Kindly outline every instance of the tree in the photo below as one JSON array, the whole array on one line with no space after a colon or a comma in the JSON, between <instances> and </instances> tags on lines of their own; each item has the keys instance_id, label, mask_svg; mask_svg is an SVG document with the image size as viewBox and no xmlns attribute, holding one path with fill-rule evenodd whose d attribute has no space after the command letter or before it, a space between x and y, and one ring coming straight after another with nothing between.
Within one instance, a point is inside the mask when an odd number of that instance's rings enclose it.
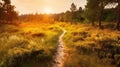
<instances>
[{"instance_id":1,"label":"tree","mask_svg":"<svg viewBox=\"0 0 120 67\"><path fill-rule=\"evenodd\" d=\"M75 4L73 2L71 5L70 11L71 9L71 12L75 12L77 9Z\"/></svg>"},{"instance_id":2,"label":"tree","mask_svg":"<svg viewBox=\"0 0 120 67\"><path fill-rule=\"evenodd\" d=\"M71 20L72 18L71 22L76 22L77 20L77 8L75 4L73 2L71 5L70 11L71 9Z\"/></svg>"},{"instance_id":3,"label":"tree","mask_svg":"<svg viewBox=\"0 0 120 67\"><path fill-rule=\"evenodd\" d=\"M98 6L99 4L99 18L98 21L100 30L101 29L103 28L101 22L102 22L102 18L105 6L111 2L113 0L97 0L99 1Z\"/></svg>"},{"instance_id":4,"label":"tree","mask_svg":"<svg viewBox=\"0 0 120 67\"><path fill-rule=\"evenodd\" d=\"M16 14L18 13L14 10L15 6L11 5L11 1L9 0L1 0L4 2L0 2L0 14L1 12L0 16L0 20L7 21L12 21L16 19L17 19L18 14Z\"/></svg>"},{"instance_id":5,"label":"tree","mask_svg":"<svg viewBox=\"0 0 120 67\"><path fill-rule=\"evenodd\" d=\"M99 17L99 7L98 9L99 5L98 6L99 1L97 0L87 0L87 3L86 8L84 13L85 17L89 20L89 23L90 21L93 26L96 24L93 22L97 21L98 17L99 19L98 15Z\"/></svg>"},{"instance_id":6,"label":"tree","mask_svg":"<svg viewBox=\"0 0 120 67\"><path fill-rule=\"evenodd\" d=\"M80 8L78 10L74 12L74 17L75 21L80 22L82 22L84 19L82 15L83 15L83 12L82 7L78 7Z\"/></svg>"},{"instance_id":7,"label":"tree","mask_svg":"<svg viewBox=\"0 0 120 67\"><path fill-rule=\"evenodd\" d=\"M82 9L82 7L79 7L78 11L80 12L84 11Z\"/></svg>"},{"instance_id":8,"label":"tree","mask_svg":"<svg viewBox=\"0 0 120 67\"><path fill-rule=\"evenodd\" d=\"M3 4L4 3L0 2L0 14L1 12L0 16L0 20L5 19L3 18L5 13L4 11Z\"/></svg>"},{"instance_id":9,"label":"tree","mask_svg":"<svg viewBox=\"0 0 120 67\"><path fill-rule=\"evenodd\" d=\"M88 17L88 21L89 19L92 23L92 25L94 25L94 21L98 21L99 27L100 28L102 29L103 27L102 28L102 23L101 23L104 11L106 5L107 6L109 4L110 4L116 1L117 0L87 0L86 10L86 14L85 12L87 19Z\"/></svg>"},{"instance_id":10,"label":"tree","mask_svg":"<svg viewBox=\"0 0 120 67\"><path fill-rule=\"evenodd\" d=\"M117 16L116 12L116 8L108 8L104 9L102 20L102 21L109 22L116 22L117 18L116 14Z\"/></svg>"},{"instance_id":11,"label":"tree","mask_svg":"<svg viewBox=\"0 0 120 67\"><path fill-rule=\"evenodd\" d=\"M6 11L5 16L5 20L8 21L12 21L16 19L17 19L17 12L15 11L14 10L15 7L11 5L7 5L5 9L5 13Z\"/></svg>"},{"instance_id":12,"label":"tree","mask_svg":"<svg viewBox=\"0 0 120 67\"><path fill-rule=\"evenodd\" d=\"M62 13L54 15L54 19L56 20L68 22L76 22L83 21L85 19L81 16L83 12L82 7L79 7L78 11L76 7L76 6L73 2L71 5L71 6L70 10L72 11L67 10L65 13Z\"/></svg>"},{"instance_id":13,"label":"tree","mask_svg":"<svg viewBox=\"0 0 120 67\"><path fill-rule=\"evenodd\" d=\"M4 1L4 5L12 4L11 3L11 1L9 0L1 0Z\"/></svg>"},{"instance_id":14,"label":"tree","mask_svg":"<svg viewBox=\"0 0 120 67\"><path fill-rule=\"evenodd\" d=\"M73 14L69 11L66 11L63 17L64 21L67 22L71 22L73 20L72 15Z\"/></svg>"},{"instance_id":15,"label":"tree","mask_svg":"<svg viewBox=\"0 0 120 67\"><path fill-rule=\"evenodd\" d=\"M106 4L112 4L117 3L118 5L116 10L117 12L118 19L116 25L116 29L119 30L120 28L120 0L106 0L104 1L108 3Z\"/></svg>"},{"instance_id":16,"label":"tree","mask_svg":"<svg viewBox=\"0 0 120 67\"><path fill-rule=\"evenodd\" d=\"M116 25L116 29L119 30L120 30L120 0L117 1L118 3L117 9L118 13L118 20Z\"/></svg>"}]
</instances>

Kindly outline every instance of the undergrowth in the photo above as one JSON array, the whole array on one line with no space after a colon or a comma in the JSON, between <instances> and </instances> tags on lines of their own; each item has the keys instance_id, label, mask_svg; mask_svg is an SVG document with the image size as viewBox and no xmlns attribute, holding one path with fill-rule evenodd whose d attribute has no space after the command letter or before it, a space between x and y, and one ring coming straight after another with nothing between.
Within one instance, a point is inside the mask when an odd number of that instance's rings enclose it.
<instances>
[{"instance_id":1,"label":"undergrowth","mask_svg":"<svg viewBox=\"0 0 120 67\"><path fill-rule=\"evenodd\" d=\"M46 25L42 26L38 25L31 25L26 24L18 26L10 25L4 25L0 27L0 67L51 67L51 62L53 59L53 55L55 54L58 42L58 38L62 31L58 28L54 26ZM25 26L26 25L28 26Z\"/></svg>"},{"instance_id":2,"label":"undergrowth","mask_svg":"<svg viewBox=\"0 0 120 67\"><path fill-rule=\"evenodd\" d=\"M67 33L64 37L64 39L65 45L67 49L66 50L67 55L66 56L66 60L64 66L65 67L119 67L120 65L120 32L118 31L109 30L107 29L101 30L97 28L92 27L86 24L64 24L60 23L60 25L64 27L67 31Z\"/></svg>"}]
</instances>

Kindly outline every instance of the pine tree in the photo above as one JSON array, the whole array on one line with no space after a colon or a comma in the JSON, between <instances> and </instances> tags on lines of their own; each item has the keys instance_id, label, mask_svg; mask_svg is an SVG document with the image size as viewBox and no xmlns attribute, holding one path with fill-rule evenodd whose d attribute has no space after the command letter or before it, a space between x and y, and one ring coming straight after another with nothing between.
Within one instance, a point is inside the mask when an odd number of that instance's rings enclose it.
<instances>
[{"instance_id":1,"label":"pine tree","mask_svg":"<svg viewBox=\"0 0 120 67\"><path fill-rule=\"evenodd\" d=\"M71 12L75 12L77 9L75 4L73 2L71 5L70 11L71 9Z\"/></svg>"}]
</instances>

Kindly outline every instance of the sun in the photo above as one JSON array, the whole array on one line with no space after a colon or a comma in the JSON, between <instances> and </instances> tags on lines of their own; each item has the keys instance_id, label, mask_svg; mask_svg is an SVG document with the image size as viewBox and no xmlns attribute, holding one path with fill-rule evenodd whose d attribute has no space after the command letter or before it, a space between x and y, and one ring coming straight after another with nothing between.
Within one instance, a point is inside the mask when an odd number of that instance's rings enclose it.
<instances>
[{"instance_id":1,"label":"sun","mask_svg":"<svg viewBox=\"0 0 120 67\"><path fill-rule=\"evenodd\" d=\"M44 13L49 14L53 13L53 10L50 8L45 8L44 11Z\"/></svg>"}]
</instances>

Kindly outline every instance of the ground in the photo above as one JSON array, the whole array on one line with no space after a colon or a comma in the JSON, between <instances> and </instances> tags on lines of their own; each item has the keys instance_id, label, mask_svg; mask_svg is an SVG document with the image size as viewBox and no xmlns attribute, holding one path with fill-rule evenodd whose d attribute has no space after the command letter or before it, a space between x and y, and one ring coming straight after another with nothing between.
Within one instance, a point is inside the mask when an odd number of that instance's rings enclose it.
<instances>
[{"instance_id":1,"label":"ground","mask_svg":"<svg viewBox=\"0 0 120 67\"><path fill-rule=\"evenodd\" d=\"M77 23L79 24L74 24L68 23L70 24L61 24L62 27L67 30L67 34L65 35L63 39L66 44L64 45L67 47L66 51L67 55L66 55L67 57L65 62L64 67L119 67L120 63L120 32L118 31L113 30L109 29L104 29L102 30L96 27L93 27L87 24L83 24Z\"/></svg>"},{"instance_id":2,"label":"ground","mask_svg":"<svg viewBox=\"0 0 120 67\"><path fill-rule=\"evenodd\" d=\"M65 22L46 23L32 22L26 22L15 25L5 24L0 26L0 67L2 66L5 67L29 67L52 67L53 58L56 53L57 49L59 36L63 33L62 32L61 28L67 31L63 37L64 47L66 48L64 52L65 52L65 54L64 67L115 67L120 65L120 32L118 31L113 30L109 29L100 30L99 28L95 27L93 27L87 24L75 23L76 24Z\"/></svg>"}]
</instances>

